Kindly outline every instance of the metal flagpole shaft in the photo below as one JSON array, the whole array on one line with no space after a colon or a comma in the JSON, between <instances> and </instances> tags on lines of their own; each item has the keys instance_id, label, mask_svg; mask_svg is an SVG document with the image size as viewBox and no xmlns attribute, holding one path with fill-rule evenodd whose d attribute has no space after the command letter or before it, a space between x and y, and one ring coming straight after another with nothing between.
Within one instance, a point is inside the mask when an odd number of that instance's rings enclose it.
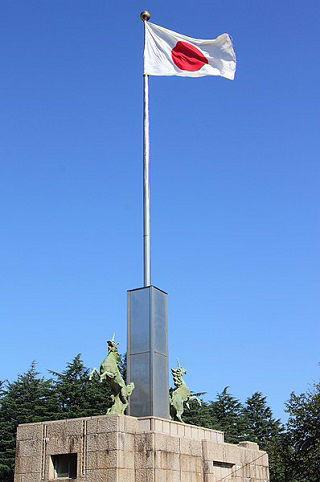
<instances>
[{"instance_id":1,"label":"metal flagpole shaft","mask_svg":"<svg viewBox=\"0 0 320 482\"><path fill-rule=\"evenodd\" d=\"M144 237L144 286L151 286L151 232L150 193L150 151L149 116L149 94L148 75L144 74L144 131L143 154L143 215L144 231L143 235Z\"/></svg>"},{"instance_id":2,"label":"metal flagpole shaft","mask_svg":"<svg viewBox=\"0 0 320 482\"><path fill-rule=\"evenodd\" d=\"M144 255L144 287L151 285L151 223L150 200L150 141L149 118L149 90L148 75L144 73L144 107L143 126L144 130L143 143L143 233ZM141 19L145 22L149 20L150 16L149 12L145 11L141 13Z\"/></svg>"}]
</instances>

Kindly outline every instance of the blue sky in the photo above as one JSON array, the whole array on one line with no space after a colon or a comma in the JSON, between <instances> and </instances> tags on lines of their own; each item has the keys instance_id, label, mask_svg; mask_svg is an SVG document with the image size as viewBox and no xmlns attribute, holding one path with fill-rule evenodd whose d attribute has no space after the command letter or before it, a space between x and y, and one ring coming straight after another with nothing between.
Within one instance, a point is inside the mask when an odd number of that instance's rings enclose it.
<instances>
[{"instance_id":1,"label":"blue sky","mask_svg":"<svg viewBox=\"0 0 320 482\"><path fill-rule=\"evenodd\" d=\"M0 191L1 229L0 318L1 322L0 379L12 378L28 369L32 360L37 360L39 371L47 376L47 369L60 370L80 351L87 366L97 366L105 356L105 341L115 331L123 352L126 348L126 290L142 286L142 72L143 26L138 13L149 8L154 23L196 38L213 38L226 31L232 36L238 61L235 81L212 76L197 79L161 77L150 79L152 199L152 283L169 293L169 338L171 367L178 357L188 371L186 379L193 391L206 391L210 400L227 385L242 401L258 389L265 394L276 416L283 417L283 405L292 390L302 392L319 378L319 54L319 1L229 1L122 2L95 0L14 0L2 0L0 8L0 137L1 187Z\"/></svg>"}]
</instances>

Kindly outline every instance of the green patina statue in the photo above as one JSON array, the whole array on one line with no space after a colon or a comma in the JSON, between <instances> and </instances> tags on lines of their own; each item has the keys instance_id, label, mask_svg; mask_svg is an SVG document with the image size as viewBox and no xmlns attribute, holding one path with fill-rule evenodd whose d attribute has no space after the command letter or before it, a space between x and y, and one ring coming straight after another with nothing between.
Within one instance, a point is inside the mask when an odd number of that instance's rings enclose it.
<instances>
[{"instance_id":1,"label":"green patina statue","mask_svg":"<svg viewBox=\"0 0 320 482\"><path fill-rule=\"evenodd\" d=\"M174 381L175 389L170 389L170 413L172 419L178 421L183 422L182 418L181 418L184 411L184 403L188 409L189 407L189 401L197 401L200 407L201 406L201 402L199 398L191 394L191 392L189 388L183 380L183 376L187 373L185 369L181 367L181 366L178 360L178 367L175 369L171 369Z\"/></svg>"},{"instance_id":2,"label":"green patina statue","mask_svg":"<svg viewBox=\"0 0 320 482\"><path fill-rule=\"evenodd\" d=\"M91 371L89 379L91 380L96 373L100 378L101 383L105 378L111 387L112 393L111 397L113 402L112 406L108 409L107 414L124 414L129 402L129 398L134 388L134 383L126 384L122 377L119 368L120 356L118 349L119 344L114 341L114 334L111 340L107 340L108 350L108 355L103 361L100 367L100 371L95 368Z\"/></svg>"}]
</instances>

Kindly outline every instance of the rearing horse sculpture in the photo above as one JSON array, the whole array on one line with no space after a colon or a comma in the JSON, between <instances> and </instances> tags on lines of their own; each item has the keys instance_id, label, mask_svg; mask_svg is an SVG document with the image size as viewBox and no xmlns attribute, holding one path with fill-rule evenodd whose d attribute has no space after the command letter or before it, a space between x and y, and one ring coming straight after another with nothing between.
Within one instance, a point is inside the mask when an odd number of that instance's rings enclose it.
<instances>
[{"instance_id":1,"label":"rearing horse sculpture","mask_svg":"<svg viewBox=\"0 0 320 482\"><path fill-rule=\"evenodd\" d=\"M96 367L91 372L89 377L90 381L96 373L100 378L101 383L105 378L111 387L112 393L111 397L113 402L112 406L108 409L107 414L123 414L128 406L129 398L134 388L134 383L126 384L121 375L118 365L121 358L118 349L119 344L114 341L114 334L111 340L107 340L108 350L108 354L101 364L99 372Z\"/></svg>"},{"instance_id":2,"label":"rearing horse sculpture","mask_svg":"<svg viewBox=\"0 0 320 482\"><path fill-rule=\"evenodd\" d=\"M183 422L182 418L181 418L184 411L184 402L187 408L190 408L189 403L191 401L197 401L200 407L201 405L201 401L197 396L191 395L191 391L184 381L183 376L187 373L185 369L181 367L181 366L178 360L178 367L175 369L171 369L174 381L175 389L170 389L170 412L172 419L178 421Z\"/></svg>"}]
</instances>

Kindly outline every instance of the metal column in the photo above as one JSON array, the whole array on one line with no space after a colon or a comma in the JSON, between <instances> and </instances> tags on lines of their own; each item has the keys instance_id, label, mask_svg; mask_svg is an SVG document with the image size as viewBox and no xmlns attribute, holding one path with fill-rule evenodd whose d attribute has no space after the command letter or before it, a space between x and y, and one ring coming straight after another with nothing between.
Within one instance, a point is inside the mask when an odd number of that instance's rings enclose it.
<instances>
[{"instance_id":1,"label":"metal column","mask_svg":"<svg viewBox=\"0 0 320 482\"><path fill-rule=\"evenodd\" d=\"M128 382L134 382L135 388L130 398L128 414L134 416L155 416L169 419L168 355L168 318L167 293L153 286L128 291L128 336L127 359L127 376Z\"/></svg>"}]
</instances>

